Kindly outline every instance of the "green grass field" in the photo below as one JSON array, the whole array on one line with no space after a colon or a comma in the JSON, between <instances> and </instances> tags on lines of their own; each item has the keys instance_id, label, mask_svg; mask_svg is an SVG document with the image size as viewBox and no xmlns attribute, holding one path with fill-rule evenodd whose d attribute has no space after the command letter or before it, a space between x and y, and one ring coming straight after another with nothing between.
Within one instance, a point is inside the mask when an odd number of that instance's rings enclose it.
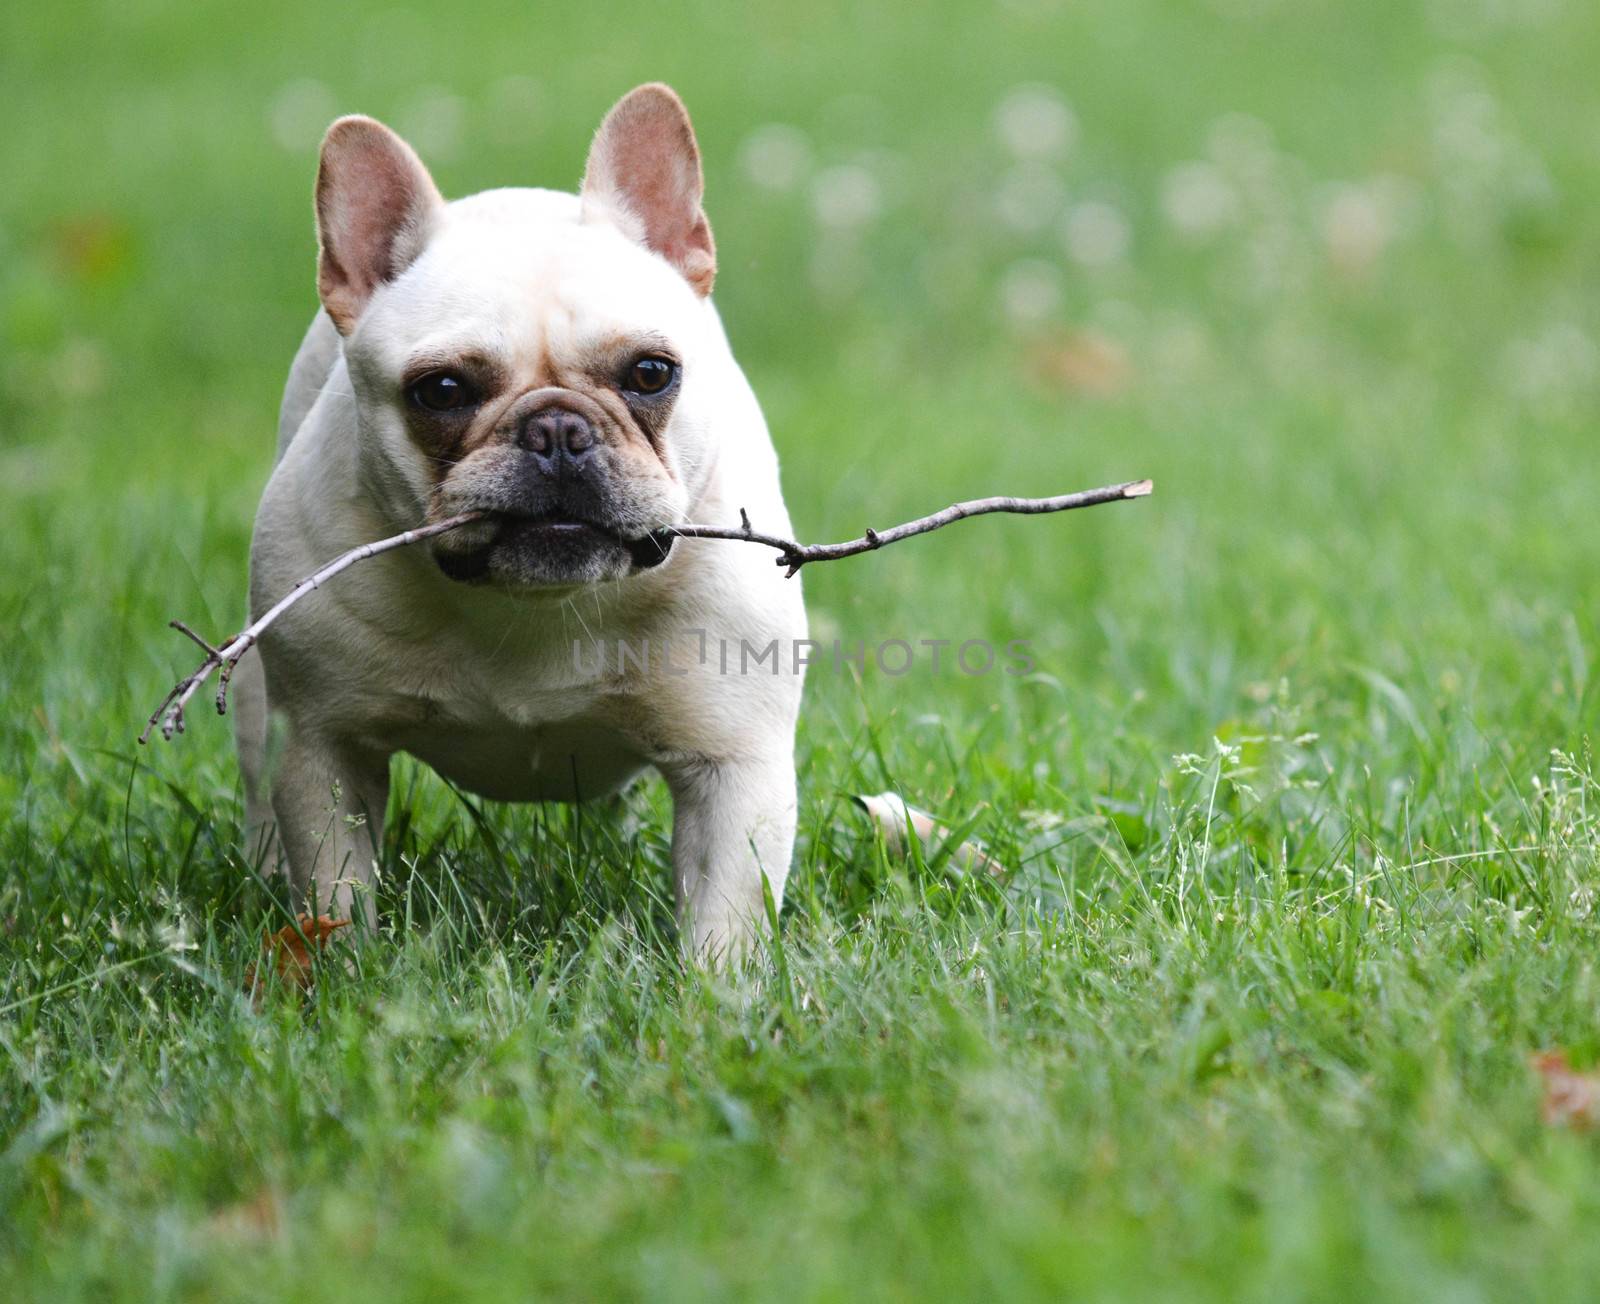
<instances>
[{"instance_id":1,"label":"green grass field","mask_svg":"<svg viewBox=\"0 0 1600 1304\"><path fill-rule=\"evenodd\" d=\"M1600 792L1589 745L1599 677L1600 10L1579 0L1094 0L966 6L462 6L432 15L376 6L168 4L6 5L0 22L0 778L0 1296L7 1299L1050 1298L1593 1298L1600 1260L1600 1139L1541 1124L1530 1052L1600 1053ZM839 539L980 493L1050 493L1152 475L1152 500L1053 519L975 521L884 553L805 572L814 629L826 640L1031 639L1033 676L816 671L801 722L802 827L779 946L744 978L685 971L671 937L665 793L648 783L615 808L497 808L460 798L418 767L400 767L384 860L384 928L297 1000L251 1009L242 977L283 917L235 852L240 800L228 726L201 710L175 744L135 747L141 721L192 658L169 617L223 634L241 620L250 517L269 468L282 375L315 304L310 193L318 134L337 112L370 111L412 136L448 195L506 183L574 185L592 127L616 95L654 77L675 83L697 119L721 264L717 302L772 424L801 537ZM888 789L977 831L1015 872L1002 886L885 850L847 797Z\"/></svg>"}]
</instances>

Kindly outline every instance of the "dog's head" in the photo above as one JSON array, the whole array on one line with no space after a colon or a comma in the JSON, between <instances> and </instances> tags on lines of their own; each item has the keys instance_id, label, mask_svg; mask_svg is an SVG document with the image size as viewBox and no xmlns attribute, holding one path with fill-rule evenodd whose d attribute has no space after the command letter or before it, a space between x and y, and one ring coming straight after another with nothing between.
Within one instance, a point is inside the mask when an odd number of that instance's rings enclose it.
<instances>
[{"instance_id":1,"label":"dog's head","mask_svg":"<svg viewBox=\"0 0 1600 1304\"><path fill-rule=\"evenodd\" d=\"M681 520L711 461L709 413L729 363L708 297L715 272L714 246L701 203L703 184L697 144L684 105L665 85L636 88L610 111L594 139L579 196L541 190L495 190L447 204L411 147L381 123L357 116L336 121L324 141L316 193L320 299L341 335L360 426L362 488L412 516L436 520L471 510L491 515L435 539L434 556L450 578L510 587L565 586L624 578L662 563L672 544L661 528Z\"/></svg>"}]
</instances>

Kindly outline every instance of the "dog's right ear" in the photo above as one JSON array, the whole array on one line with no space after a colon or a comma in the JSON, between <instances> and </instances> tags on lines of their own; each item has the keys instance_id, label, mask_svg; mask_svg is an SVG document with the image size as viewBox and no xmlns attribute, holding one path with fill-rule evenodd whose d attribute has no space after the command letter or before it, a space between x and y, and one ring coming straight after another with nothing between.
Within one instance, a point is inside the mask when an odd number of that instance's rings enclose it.
<instances>
[{"instance_id":1,"label":"dog's right ear","mask_svg":"<svg viewBox=\"0 0 1600 1304\"><path fill-rule=\"evenodd\" d=\"M365 116L346 116L333 123L323 141L315 197L319 243L318 287L323 306L341 334L349 335L375 288L399 275L422 253L444 202L429 173L409 145L385 125Z\"/></svg>"},{"instance_id":2,"label":"dog's right ear","mask_svg":"<svg viewBox=\"0 0 1600 1304\"><path fill-rule=\"evenodd\" d=\"M662 83L652 83L635 88L610 109L593 140L580 191L585 215L603 214L632 238L672 264L699 296L706 297L711 292L716 270L714 242L702 204L704 186L700 155L690 118L678 94Z\"/></svg>"}]
</instances>

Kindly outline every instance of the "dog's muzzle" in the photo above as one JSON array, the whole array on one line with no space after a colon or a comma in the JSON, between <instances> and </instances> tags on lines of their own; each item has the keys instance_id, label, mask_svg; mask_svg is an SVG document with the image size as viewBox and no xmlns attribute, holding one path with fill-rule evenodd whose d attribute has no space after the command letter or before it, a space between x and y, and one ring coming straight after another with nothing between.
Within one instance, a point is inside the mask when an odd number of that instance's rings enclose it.
<instances>
[{"instance_id":1,"label":"dog's muzzle","mask_svg":"<svg viewBox=\"0 0 1600 1304\"><path fill-rule=\"evenodd\" d=\"M582 395L554 389L532 393L503 419L491 462L472 474L470 460L455 481L447 481L435 506L437 512L482 511L489 518L437 539L433 553L444 575L463 582L497 582L510 587L568 586L622 578L661 566L670 556L676 537L668 528L647 528L662 509L631 484L601 432L605 414Z\"/></svg>"}]
</instances>

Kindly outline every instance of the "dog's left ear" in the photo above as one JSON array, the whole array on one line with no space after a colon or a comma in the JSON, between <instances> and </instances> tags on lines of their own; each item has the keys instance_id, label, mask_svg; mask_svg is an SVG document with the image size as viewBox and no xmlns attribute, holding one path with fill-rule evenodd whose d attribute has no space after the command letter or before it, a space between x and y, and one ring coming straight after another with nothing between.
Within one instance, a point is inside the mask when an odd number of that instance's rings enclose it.
<instances>
[{"instance_id":1,"label":"dog's left ear","mask_svg":"<svg viewBox=\"0 0 1600 1304\"><path fill-rule=\"evenodd\" d=\"M333 123L324 139L316 185L315 201L320 247L317 285L325 308L341 334L349 335L376 287L399 276L422 253L445 202L413 149L387 127L371 118L352 114Z\"/></svg>"},{"instance_id":2,"label":"dog's left ear","mask_svg":"<svg viewBox=\"0 0 1600 1304\"><path fill-rule=\"evenodd\" d=\"M591 146L581 190L585 218L608 218L632 238L671 263L700 296L709 296L716 272L714 241L702 206L703 180L699 151L687 110L675 92L662 83L642 85L623 97L607 114Z\"/></svg>"}]
</instances>

